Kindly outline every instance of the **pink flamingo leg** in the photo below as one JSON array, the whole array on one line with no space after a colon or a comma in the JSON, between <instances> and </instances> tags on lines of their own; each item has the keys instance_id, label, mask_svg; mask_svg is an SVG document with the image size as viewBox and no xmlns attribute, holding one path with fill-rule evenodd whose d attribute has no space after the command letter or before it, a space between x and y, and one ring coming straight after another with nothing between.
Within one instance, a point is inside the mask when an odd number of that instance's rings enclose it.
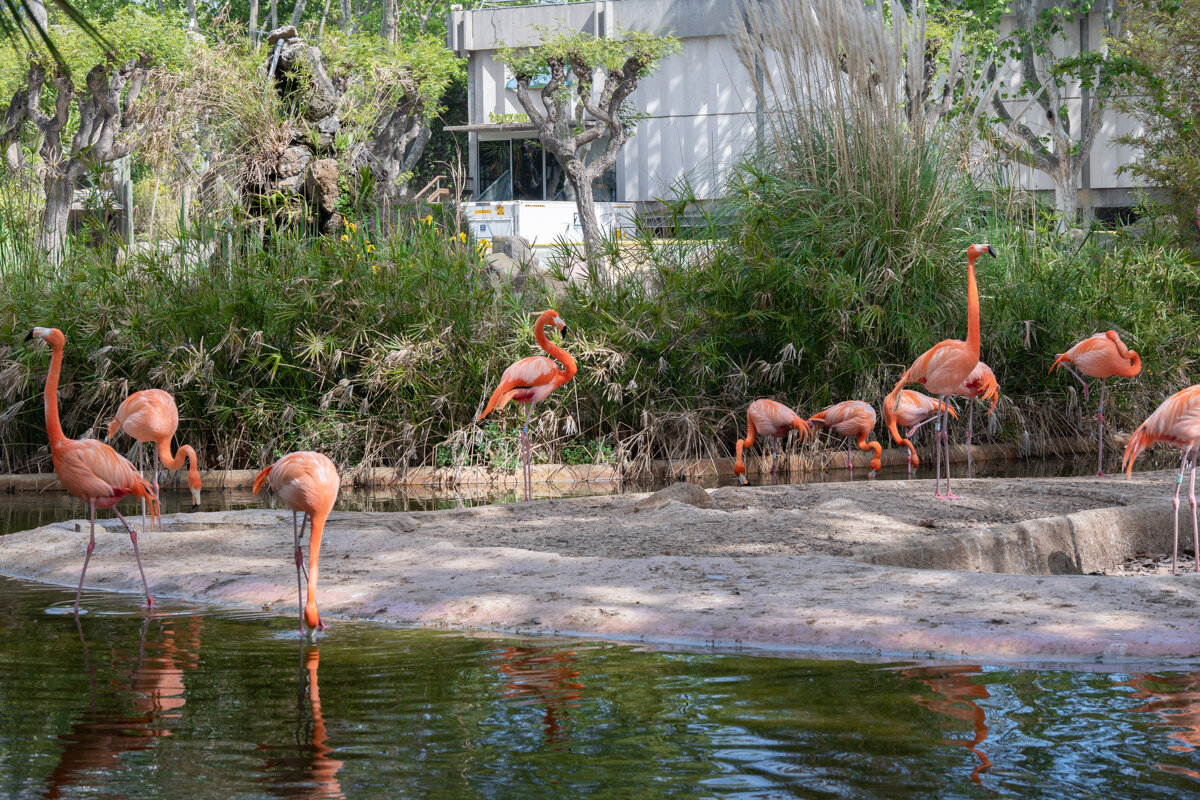
<instances>
[{"instance_id":1,"label":"pink flamingo leg","mask_svg":"<svg viewBox=\"0 0 1200 800\"><path fill-rule=\"evenodd\" d=\"M1196 478L1196 450L1194 447L1191 452L1191 473L1189 503L1191 508L1193 519L1193 554L1195 565L1195 571L1200 573L1200 526L1198 526L1197 511L1197 502L1195 490Z\"/></svg>"},{"instance_id":2,"label":"pink flamingo leg","mask_svg":"<svg viewBox=\"0 0 1200 800\"><path fill-rule=\"evenodd\" d=\"M531 476L531 447L528 432L532 403L525 404L525 421L522 430L522 434L524 485L524 500L529 502L532 498L531 485L532 481Z\"/></svg>"},{"instance_id":3,"label":"pink flamingo leg","mask_svg":"<svg viewBox=\"0 0 1200 800\"><path fill-rule=\"evenodd\" d=\"M144 479L145 463L145 444L140 442L137 444L138 450L138 472ZM147 528L146 521L146 502L145 498L141 498L141 511L143 531Z\"/></svg>"},{"instance_id":4,"label":"pink flamingo leg","mask_svg":"<svg viewBox=\"0 0 1200 800\"><path fill-rule=\"evenodd\" d=\"M1083 385L1083 390L1084 402L1087 402L1089 398L1089 392L1090 388L1088 383L1070 364L1063 363L1063 366Z\"/></svg>"},{"instance_id":5,"label":"pink flamingo leg","mask_svg":"<svg viewBox=\"0 0 1200 800\"><path fill-rule=\"evenodd\" d=\"M1098 413L1098 460L1097 477L1111 477L1111 475L1103 472L1104 430L1104 418L1103 414L1106 389L1106 378L1101 380L1101 389Z\"/></svg>"},{"instance_id":6,"label":"pink flamingo leg","mask_svg":"<svg viewBox=\"0 0 1200 800\"><path fill-rule=\"evenodd\" d=\"M939 409L935 416L934 440L935 446L935 499L943 499L941 492L942 442L941 433L942 424L941 412Z\"/></svg>"},{"instance_id":7,"label":"pink flamingo leg","mask_svg":"<svg viewBox=\"0 0 1200 800\"><path fill-rule=\"evenodd\" d=\"M1190 450L1184 449L1179 475L1177 477L1177 485L1173 500L1173 504L1174 512L1173 516L1174 524L1174 549L1172 565L1172 574L1176 574L1176 569L1178 554L1178 541L1179 537L1178 524L1179 497L1184 477L1184 473L1187 467Z\"/></svg>"},{"instance_id":8,"label":"pink flamingo leg","mask_svg":"<svg viewBox=\"0 0 1200 800\"><path fill-rule=\"evenodd\" d=\"M853 474L853 452L851 448L851 441L848 437L846 440L847 452L847 463L850 477L852 478Z\"/></svg>"},{"instance_id":9,"label":"pink flamingo leg","mask_svg":"<svg viewBox=\"0 0 1200 800\"><path fill-rule=\"evenodd\" d=\"M939 398L942 402L942 410L943 428L941 433L943 440L943 449L945 454L946 464L946 499L958 499L958 496L952 492L950 483L951 475L951 467L949 437L949 431L948 398L943 396Z\"/></svg>"},{"instance_id":10,"label":"pink flamingo leg","mask_svg":"<svg viewBox=\"0 0 1200 800\"><path fill-rule=\"evenodd\" d=\"M154 494L156 499L160 498L159 471L160 473L160 462L156 445L154 448L154 479L153 484ZM161 520L161 514L160 516L157 529L162 531ZM143 530L145 530L145 524L143 521Z\"/></svg>"},{"instance_id":11,"label":"pink flamingo leg","mask_svg":"<svg viewBox=\"0 0 1200 800\"><path fill-rule=\"evenodd\" d=\"M96 508L93 500L89 505L91 518L90 533L90 537L86 552L85 561L78 585L76 598L73 611L78 616L80 599L85 576L95 545L94 533Z\"/></svg>"},{"instance_id":12,"label":"pink flamingo leg","mask_svg":"<svg viewBox=\"0 0 1200 800\"><path fill-rule=\"evenodd\" d=\"M967 442L968 470L968 477L971 477L973 473L973 460L972 456L973 442L973 415L974 403L968 398L969 410L969 421Z\"/></svg>"},{"instance_id":13,"label":"pink flamingo leg","mask_svg":"<svg viewBox=\"0 0 1200 800\"><path fill-rule=\"evenodd\" d=\"M150 592L140 557L140 553L137 538L137 533L119 511L115 506L111 509L124 525L129 533L135 555L146 593L147 599L147 606L152 609L154 605L154 600Z\"/></svg>"},{"instance_id":14,"label":"pink flamingo leg","mask_svg":"<svg viewBox=\"0 0 1200 800\"><path fill-rule=\"evenodd\" d=\"M776 473L777 465L777 457L779 445L779 439L773 437L772 442L772 459L771 474L773 480Z\"/></svg>"},{"instance_id":15,"label":"pink flamingo leg","mask_svg":"<svg viewBox=\"0 0 1200 800\"><path fill-rule=\"evenodd\" d=\"M305 635L303 620L304 607L303 588L301 573L304 568L303 563L303 555L300 542L303 528L297 528L297 512L293 511L294 553L295 562L297 569L298 605L300 617L300 630L301 636ZM305 516L305 522L307 522L307 513Z\"/></svg>"}]
</instances>

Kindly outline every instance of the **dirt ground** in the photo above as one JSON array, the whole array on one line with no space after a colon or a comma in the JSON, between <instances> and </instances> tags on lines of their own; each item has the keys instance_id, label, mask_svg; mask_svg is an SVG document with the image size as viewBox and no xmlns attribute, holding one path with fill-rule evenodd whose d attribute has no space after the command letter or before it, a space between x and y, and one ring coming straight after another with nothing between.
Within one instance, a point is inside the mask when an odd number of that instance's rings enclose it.
<instances>
[{"instance_id":1,"label":"dirt ground","mask_svg":"<svg viewBox=\"0 0 1200 800\"><path fill-rule=\"evenodd\" d=\"M1175 483L1169 473L1142 473L1133 478L956 480L957 502L934 501L931 481L855 482L705 490L684 483L651 495L615 495L413 513L334 512L327 525L321 560L320 602L327 623L349 616L412 625L585 636L678 645L1027 662L1078 660L1120 663L1200 658L1200 576L1190 573L1120 577L1077 575L1009 575L877 566L843 558L854 547L945 537L1008 523L1117 506L1168 503ZM297 608L290 511L264 510L169 515L161 531L145 532L140 538L147 576L157 597L272 609L288 615ZM86 545L87 522L77 521L6 536L0 549L0 574L74 587ZM105 520L88 573L88 588L136 592L141 586L127 535L115 520Z\"/></svg>"}]
</instances>

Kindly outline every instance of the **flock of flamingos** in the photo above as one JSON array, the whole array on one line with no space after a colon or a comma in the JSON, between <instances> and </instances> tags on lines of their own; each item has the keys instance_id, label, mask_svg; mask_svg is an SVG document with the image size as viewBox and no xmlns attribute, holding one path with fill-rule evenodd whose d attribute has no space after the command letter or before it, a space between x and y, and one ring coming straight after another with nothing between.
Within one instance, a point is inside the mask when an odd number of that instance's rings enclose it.
<instances>
[{"instance_id":1,"label":"flock of flamingos","mask_svg":"<svg viewBox=\"0 0 1200 800\"><path fill-rule=\"evenodd\" d=\"M137 532L115 506L125 496L139 497L149 508L152 523L159 517L158 465L174 470L188 463L188 486L198 507L201 487L194 449L184 444L173 455L169 445L178 425L178 411L172 396L157 388L133 393L120 405L109 427L109 439L122 430L138 442L155 444L154 482L147 481L128 460L100 440L66 438L58 418L57 393L66 336L56 328L35 327L26 339L43 339L53 351L45 385L45 417L53 465L61 484L90 508L90 536L74 607L77 614L83 582L94 546L96 509L112 509L129 533L150 607L154 604L141 563ZM999 393L995 375L980 359L980 315L974 263L981 254L997 255L989 245L977 244L967 249L968 332L966 341L946 339L922 354L902 375L882 404L884 422L894 442L909 448L909 470L919 465L914 446L897 429L907 426L909 438L918 427L933 421L936 465L935 499L957 499L950 489L949 417L958 417L948 398L955 396L991 400L993 410ZM323 628L316 601L319 551L325 521L336 500L341 481L332 460L319 453L303 451L286 455L258 474L252 487L257 494L267 483L293 511L294 547L302 634L310 637ZM527 357L508 367L477 421L513 401L525 406L521 437L525 501L532 498L531 450L528 428L532 407L574 377L577 363L568 352L548 340L544 328L552 324L564 336L567 325L554 310L546 310L535 322L535 339L548 356ZM870 404L855 399L835 404L806 420L778 401L758 399L747 410L747 435L736 443L735 474L741 483L747 483L742 451L761 435L774 438L772 472L780 440L796 429L801 437L822 426L857 443L859 449L873 451L871 474L880 467L881 444L867 440L877 421ZM1124 452L1123 467L1128 475L1139 452L1159 440L1182 450L1183 455L1175 493L1175 554L1177 562L1179 494L1187 468L1191 467L1191 503L1195 552L1200 552L1195 486L1196 458L1200 445L1200 384L1173 394L1134 432ZM1098 477L1103 474L1103 407L1108 377L1135 377L1142 367L1138 354L1129 350L1112 330L1086 338L1056 358L1050 370L1064 366L1083 384L1086 402L1088 383L1081 375L1100 379ZM310 528L308 565L304 564L302 542L306 526ZM903 388L918 383L937 398ZM944 494L940 480L943 463L946 471Z\"/></svg>"}]
</instances>

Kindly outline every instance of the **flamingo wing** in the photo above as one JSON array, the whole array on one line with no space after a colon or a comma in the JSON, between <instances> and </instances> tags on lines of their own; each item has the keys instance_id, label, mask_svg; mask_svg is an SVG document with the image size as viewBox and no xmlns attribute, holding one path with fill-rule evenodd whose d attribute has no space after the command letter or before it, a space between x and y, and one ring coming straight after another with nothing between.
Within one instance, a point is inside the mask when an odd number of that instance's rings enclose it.
<instances>
[{"instance_id":1,"label":"flamingo wing","mask_svg":"<svg viewBox=\"0 0 1200 800\"><path fill-rule=\"evenodd\" d=\"M505 370L497 387L491 396L487 405L477 419L481 420L494 410L498 408L502 409L507 403L514 399L529 401L537 401L542 399L565 381L564 372L554 360L544 356L531 356L514 363Z\"/></svg>"},{"instance_id":2,"label":"flamingo wing","mask_svg":"<svg viewBox=\"0 0 1200 800\"><path fill-rule=\"evenodd\" d=\"M130 462L106 444L94 439L67 440L61 449L59 458L55 459L55 470L60 480L70 492L86 502L132 494L152 503L156 502L152 486L140 475Z\"/></svg>"},{"instance_id":3,"label":"flamingo wing","mask_svg":"<svg viewBox=\"0 0 1200 800\"><path fill-rule=\"evenodd\" d=\"M332 461L322 454L310 451L299 451L284 456L273 465L267 477L272 488L289 507L312 515L328 513L334 505L340 486L340 478Z\"/></svg>"},{"instance_id":4,"label":"flamingo wing","mask_svg":"<svg viewBox=\"0 0 1200 800\"><path fill-rule=\"evenodd\" d=\"M128 396L119 407L114 418L110 424L108 438L112 438L118 430L122 430L135 439L142 442L169 439L177 430L179 421L178 408L172 396L167 392L156 389L138 391Z\"/></svg>"},{"instance_id":5,"label":"flamingo wing","mask_svg":"<svg viewBox=\"0 0 1200 800\"><path fill-rule=\"evenodd\" d=\"M943 340L919 356L901 377L896 385L901 386L911 383L920 383L930 391L938 395L951 394L965 381L978 362L978 358L965 343L959 340Z\"/></svg>"},{"instance_id":6,"label":"flamingo wing","mask_svg":"<svg viewBox=\"0 0 1200 800\"><path fill-rule=\"evenodd\" d=\"M1122 468L1129 474L1138 455L1147 447L1159 440L1180 448L1188 448L1200 443L1200 385L1194 385L1178 392L1165 400L1133 433L1123 455Z\"/></svg>"}]
</instances>

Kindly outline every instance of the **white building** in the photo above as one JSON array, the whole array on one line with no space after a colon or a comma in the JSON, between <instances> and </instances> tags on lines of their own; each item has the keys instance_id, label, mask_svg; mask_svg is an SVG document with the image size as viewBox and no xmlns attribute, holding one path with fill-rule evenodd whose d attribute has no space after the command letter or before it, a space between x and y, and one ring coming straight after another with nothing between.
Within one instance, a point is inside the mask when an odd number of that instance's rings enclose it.
<instances>
[{"instance_id":1,"label":"white building","mask_svg":"<svg viewBox=\"0 0 1200 800\"><path fill-rule=\"evenodd\" d=\"M590 2L534 4L531 0L495 0L476 10L455 9L449 14L447 45L468 60L468 124L454 129L469 132L469 188L477 201L560 200L563 180L554 158L540 148L535 130L518 102L513 78L495 56L501 46L535 46L543 38L539 29L550 28L613 36L626 29L673 35L682 42L682 52L661 63L654 74L642 80L629 102L645 114L610 175L595 188L597 200L631 202L644 206L672 194L672 189L686 177L699 199L717 198L727 169L754 140L763 118L752 76L742 67L727 36L736 23L738 4L735 0L594 0ZM1132 129L1134 124L1111 114L1081 176L1080 206L1121 207L1132 203L1132 181L1116 174L1117 167L1133 158L1130 150L1110 145L1112 137ZM1018 186L1049 191L1053 184L1041 174L1025 167L1012 167L1011 178ZM1066 98L1078 127L1080 92ZM1093 21L1090 34L1098 42L1099 28Z\"/></svg>"}]
</instances>

